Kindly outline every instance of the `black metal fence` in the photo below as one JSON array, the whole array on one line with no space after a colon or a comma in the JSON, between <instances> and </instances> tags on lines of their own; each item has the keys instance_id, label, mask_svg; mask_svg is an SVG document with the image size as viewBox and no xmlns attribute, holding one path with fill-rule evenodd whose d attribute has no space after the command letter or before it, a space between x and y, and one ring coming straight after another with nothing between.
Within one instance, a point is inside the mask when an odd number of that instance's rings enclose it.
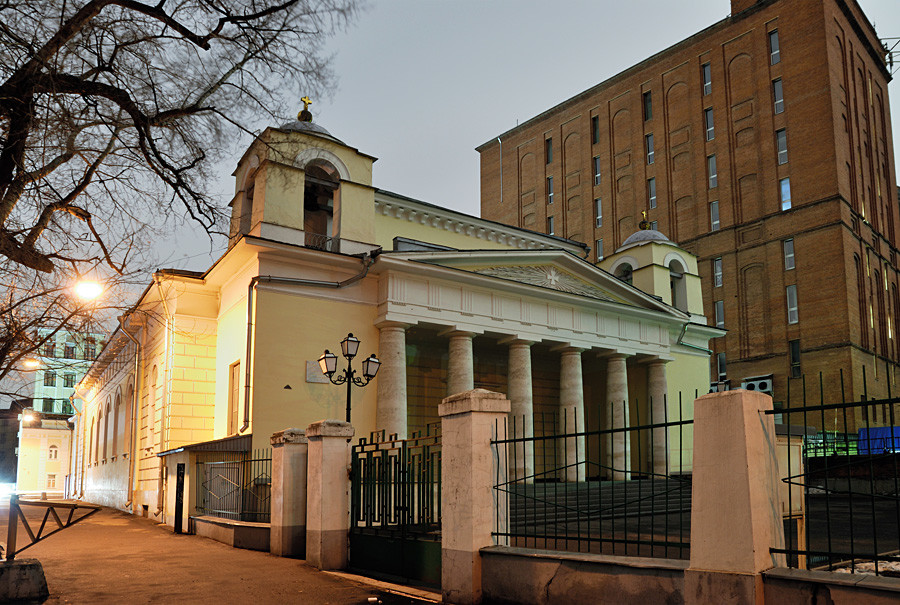
<instances>
[{"instance_id":1,"label":"black metal fence","mask_svg":"<svg viewBox=\"0 0 900 605\"><path fill-rule=\"evenodd\" d=\"M240 521L263 522L270 522L271 470L272 454L270 449L263 449L250 452L218 452L200 453L196 464L197 478L196 508L199 515L207 515Z\"/></svg>"},{"instance_id":2,"label":"black metal fence","mask_svg":"<svg viewBox=\"0 0 900 605\"><path fill-rule=\"evenodd\" d=\"M585 430L567 415L537 414L532 431L520 416L496 427L492 445L498 465L494 483L498 504L493 533L498 543L540 549L685 559L689 558L692 446L692 402L683 402L681 396L675 404L633 401L604 406L593 417L605 417L604 428Z\"/></svg>"},{"instance_id":3,"label":"black metal fence","mask_svg":"<svg viewBox=\"0 0 900 605\"><path fill-rule=\"evenodd\" d=\"M384 440L384 433L373 433L369 439L362 438L352 449L351 468L351 527L392 531L428 533L439 529L441 513L441 452L440 423L429 424L424 434L420 432L405 440Z\"/></svg>"},{"instance_id":4,"label":"black metal fence","mask_svg":"<svg viewBox=\"0 0 900 605\"><path fill-rule=\"evenodd\" d=\"M414 433L410 439L385 439L384 432L373 433L369 439L362 438L352 449L351 466L351 503L350 564L352 568L439 586L441 577L441 444L440 423L429 424L425 431Z\"/></svg>"},{"instance_id":5,"label":"black metal fence","mask_svg":"<svg viewBox=\"0 0 900 605\"><path fill-rule=\"evenodd\" d=\"M863 393L861 401L844 401L843 374L840 374L840 388L832 391L842 401L826 404L821 374L818 381L820 400L812 404L806 401L806 379L797 384L802 393L799 403L769 412L779 415L783 423L791 427L789 434L798 447L787 449L787 465L792 471L783 481L790 487L786 490L788 510L801 511L785 533L785 548L771 551L786 554L789 567L900 576L900 454L899 397L893 397L887 380L887 398L869 399L863 370Z\"/></svg>"}]
</instances>

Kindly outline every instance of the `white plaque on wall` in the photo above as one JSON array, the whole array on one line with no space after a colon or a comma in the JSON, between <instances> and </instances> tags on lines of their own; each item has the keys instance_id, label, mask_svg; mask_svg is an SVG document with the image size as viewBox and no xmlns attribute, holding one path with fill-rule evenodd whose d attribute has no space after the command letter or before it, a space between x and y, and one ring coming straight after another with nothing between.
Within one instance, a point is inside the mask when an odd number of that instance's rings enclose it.
<instances>
[{"instance_id":1,"label":"white plaque on wall","mask_svg":"<svg viewBox=\"0 0 900 605\"><path fill-rule=\"evenodd\" d=\"M330 383L329 379L323 374L317 361L306 361L306 382L311 383Z\"/></svg>"}]
</instances>

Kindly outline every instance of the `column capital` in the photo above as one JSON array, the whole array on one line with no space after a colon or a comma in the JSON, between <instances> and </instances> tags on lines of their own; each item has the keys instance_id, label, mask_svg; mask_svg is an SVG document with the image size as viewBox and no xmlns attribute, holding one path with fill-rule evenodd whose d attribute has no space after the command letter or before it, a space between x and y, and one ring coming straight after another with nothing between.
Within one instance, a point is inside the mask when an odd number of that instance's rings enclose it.
<instances>
[{"instance_id":1,"label":"column capital","mask_svg":"<svg viewBox=\"0 0 900 605\"><path fill-rule=\"evenodd\" d=\"M651 357L644 362L646 365L651 366L665 365L675 360L669 359L658 357Z\"/></svg>"},{"instance_id":2,"label":"column capital","mask_svg":"<svg viewBox=\"0 0 900 605\"><path fill-rule=\"evenodd\" d=\"M377 322L375 325L379 330L384 329L401 329L405 330L411 327L411 324L407 323L390 320L383 320L385 321Z\"/></svg>"},{"instance_id":3,"label":"column capital","mask_svg":"<svg viewBox=\"0 0 900 605\"><path fill-rule=\"evenodd\" d=\"M466 336L470 338L473 338L479 334L472 331L462 330L455 327L448 327L438 332L438 336L443 337L461 337Z\"/></svg>"},{"instance_id":4,"label":"column capital","mask_svg":"<svg viewBox=\"0 0 900 605\"><path fill-rule=\"evenodd\" d=\"M570 344L559 344L551 347L550 351L560 353L581 353L587 350L586 348L582 347L573 346Z\"/></svg>"},{"instance_id":5,"label":"column capital","mask_svg":"<svg viewBox=\"0 0 900 605\"><path fill-rule=\"evenodd\" d=\"M513 346L518 345L522 345L530 347L537 341L519 338L518 336L509 336L502 338L497 343L501 345Z\"/></svg>"},{"instance_id":6,"label":"column capital","mask_svg":"<svg viewBox=\"0 0 900 605\"><path fill-rule=\"evenodd\" d=\"M630 357L634 357L634 354L611 350L605 350L597 352L597 357L603 359L626 359Z\"/></svg>"},{"instance_id":7,"label":"column capital","mask_svg":"<svg viewBox=\"0 0 900 605\"><path fill-rule=\"evenodd\" d=\"M308 443L305 430L294 428L288 428L273 434L270 438L271 447L281 447L287 444L304 444Z\"/></svg>"},{"instance_id":8,"label":"column capital","mask_svg":"<svg viewBox=\"0 0 900 605\"><path fill-rule=\"evenodd\" d=\"M322 420L309 425L306 431L307 438L336 437L352 438L355 432L353 426L349 423L337 420Z\"/></svg>"}]
</instances>

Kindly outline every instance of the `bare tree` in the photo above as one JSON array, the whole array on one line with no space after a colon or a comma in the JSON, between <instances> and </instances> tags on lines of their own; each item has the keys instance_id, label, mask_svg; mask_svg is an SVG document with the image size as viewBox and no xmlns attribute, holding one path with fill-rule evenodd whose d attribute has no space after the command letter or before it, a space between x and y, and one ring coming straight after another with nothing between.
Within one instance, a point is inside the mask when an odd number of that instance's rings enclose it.
<instances>
[{"instance_id":1,"label":"bare tree","mask_svg":"<svg viewBox=\"0 0 900 605\"><path fill-rule=\"evenodd\" d=\"M65 290L67 281L103 264L110 273L123 274L145 243L148 226L158 228L166 217L187 215L213 234L223 225L222 209L207 194L213 164L256 124L283 116L287 101L295 107L300 93L324 95L333 89L334 79L324 44L329 36L347 27L358 14L360 0L160 0L154 4L131 0L0 0L0 277L8 290L0 306L7 343L0 342L0 373L28 342L13 336L36 326L57 325L73 309L50 302Z\"/></svg>"}]
</instances>

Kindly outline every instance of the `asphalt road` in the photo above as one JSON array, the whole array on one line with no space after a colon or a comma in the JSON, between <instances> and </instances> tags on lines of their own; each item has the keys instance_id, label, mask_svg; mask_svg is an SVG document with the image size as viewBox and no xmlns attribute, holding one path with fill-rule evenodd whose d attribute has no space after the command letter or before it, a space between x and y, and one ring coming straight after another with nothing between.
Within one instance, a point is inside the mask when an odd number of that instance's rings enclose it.
<instances>
[{"instance_id":1,"label":"asphalt road","mask_svg":"<svg viewBox=\"0 0 900 605\"><path fill-rule=\"evenodd\" d=\"M266 553L236 549L199 536L174 534L169 529L154 522L111 509L103 509L97 514L38 543L19 554L17 558L37 558L42 564L50 593L48 604L84 604L205 603L230 604L297 603L315 605L333 605L382 603L386 605L420 605L426 601L393 593L383 586L377 587L315 570L299 560L276 557ZM0 505L0 542L6 543L8 511L8 501ZM39 527L43 511L27 510L33 529ZM19 525L19 548L28 542L27 533Z\"/></svg>"}]
</instances>

